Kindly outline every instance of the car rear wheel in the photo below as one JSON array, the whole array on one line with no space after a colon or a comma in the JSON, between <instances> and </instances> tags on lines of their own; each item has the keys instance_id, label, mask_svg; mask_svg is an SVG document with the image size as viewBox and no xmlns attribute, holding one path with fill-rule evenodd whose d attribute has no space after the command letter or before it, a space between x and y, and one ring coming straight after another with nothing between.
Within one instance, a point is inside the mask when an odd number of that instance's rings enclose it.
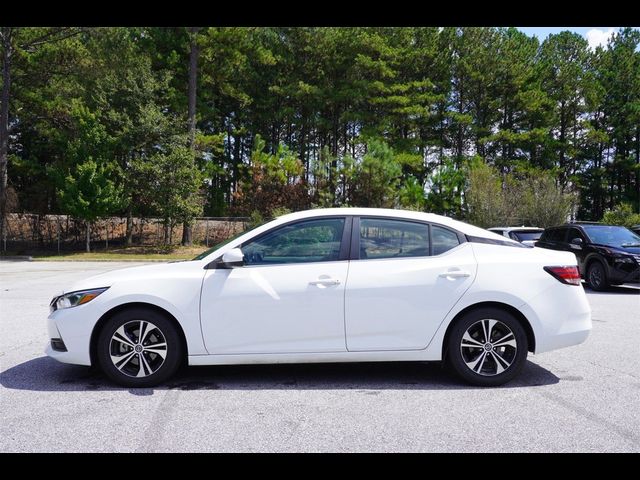
<instances>
[{"instance_id":1,"label":"car rear wheel","mask_svg":"<svg viewBox=\"0 0 640 480\"><path fill-rule=\"evenodd\" d=\"M108 320L98 337L97 352L99 363L104 373L114 382L127 387L149 387L158 385L172 376L179 367L184 354L181 340L175 326L164 315L152 310L141 308L132 308L118 313Z\"/></svg>"},{"instance_id":2,"label":"car rear wheel","mask_svg":"<svg viewBox=\"0 0 640 480\"><path fill-rule=\"evenodd\" d=\"M590 288L596 291L601 291L606 290L609 286L609 284L604 266L600 261L594 260L589 265L587 272L587 282Z\"/></svg>"},{"instance_id":3,"label":"car rear wheel","mask_svg":"<svg viewBox=\"0 0 640 480\"><path fill-rule=\"evenodd\" d=\"M526 332L520 322L507 311L496 308L482 308L468 313L458 320L451 331L448 341L447 360L457 375L468 383L479 386L497 386L508 382L517 376L526 362L528 347Z\"/></svg>"}]
</instances>

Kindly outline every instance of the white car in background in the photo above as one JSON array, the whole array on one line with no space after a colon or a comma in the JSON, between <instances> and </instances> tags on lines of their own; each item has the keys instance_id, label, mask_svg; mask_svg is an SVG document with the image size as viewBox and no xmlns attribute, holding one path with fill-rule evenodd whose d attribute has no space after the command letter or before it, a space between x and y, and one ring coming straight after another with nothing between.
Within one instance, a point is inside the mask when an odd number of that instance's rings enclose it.
<instances>
[{"instance_id":1,"label":"white car in background","mask_svg":"<svg viewBox=\"0 0 640 480\"><path fill-rule=\"evenodd\" d=\"M544 230L543 228L535 227L526 227L493 227L488 229L488 230L498 234L529 246L534 246L535 242L539 240Z\"/></svg>"},{"instance_id":2,"label":"white car in background","mask_svg":"<svg viewBox=\"0 0 640 480\"><path fill-rule=\"evenodd\" d=\"M202 365L318 362L447 361L462 379L475 385L496 386L512 380L524 366L529 351L537 353L583 343L591 330L590 308L582 287L574 253L531 248L476 227L438 215L409 211L360 208L316 209L285 215L199 255L195 260L116 270L77 282L52 300L48 326L50 341L46 354L64 363L99 366L111 380L128 387L148 387L161 383L173 375L181 364Z\"/></svg>"}]
</instances>

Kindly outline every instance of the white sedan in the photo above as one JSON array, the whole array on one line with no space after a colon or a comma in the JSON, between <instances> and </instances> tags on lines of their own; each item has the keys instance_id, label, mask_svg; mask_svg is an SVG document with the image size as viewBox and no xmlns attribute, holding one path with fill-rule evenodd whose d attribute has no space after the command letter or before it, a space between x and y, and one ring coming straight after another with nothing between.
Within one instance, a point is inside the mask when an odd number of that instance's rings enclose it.
<instances>
[{"instance_id":1,"label":"white sedan","mask_svg":"<svg viewBox=\"0 0 640 480\"><path fill-rule=\"evenodd\" d=\"M121 269L92 277L73 285L52 300L48 320L49 342L46 353L61 362L82 365L99 365L106 375L119 384L130 387L150 387L169 379L182 364L198 365L324 362L430 361L446 360L463 380L482 387L500 385L513 379L524 366L528 352L538 353L583 343L591 330L591 315L573 253L528 247L482 229L438 215L387 209L341 208L304 211L283 216L243 234L188 261Z\"/></svg>"}]
</instances>

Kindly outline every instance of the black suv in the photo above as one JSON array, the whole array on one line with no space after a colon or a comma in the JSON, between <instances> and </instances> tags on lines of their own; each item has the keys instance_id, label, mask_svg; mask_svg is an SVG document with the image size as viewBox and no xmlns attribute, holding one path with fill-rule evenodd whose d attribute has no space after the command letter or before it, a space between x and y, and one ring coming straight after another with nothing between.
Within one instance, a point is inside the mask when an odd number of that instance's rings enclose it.
<instances>
[{"instance_id":1,"label":"black suv","mask_svg":"<svg viewBox=\"0 0 640 480\"><path fill-rule=\"evenodd\" d=\"M546 229L534 246L557 250L564 250L572 252L576 255L581 274L593 290L604 290L610 286L630 282L640 282L640 236L625 227L597 224L579 224L575 223Z\"/></svg>"}]
</instances>

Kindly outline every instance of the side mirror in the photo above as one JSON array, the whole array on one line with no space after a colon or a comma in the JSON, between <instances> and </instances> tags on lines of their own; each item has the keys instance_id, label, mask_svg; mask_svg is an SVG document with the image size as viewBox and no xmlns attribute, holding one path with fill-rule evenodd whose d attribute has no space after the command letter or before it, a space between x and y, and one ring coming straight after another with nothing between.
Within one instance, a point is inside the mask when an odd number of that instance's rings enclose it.
<instances>
[{"instance_id":1,"label":"side mirror","mask_svg":"<svg viewBox=\"0 0 640 480\"><path fill-rule=\"evenodd\" d=\"M233 248L223 254L222 259L222 268L232 268L242 266L244 265L244 255L240 248Z\"/></svg>"},{"instance_id":2,"label":"side mirror","mask_svg":"<svg viewBox=\"0 0 640 480\"><path fill-rule=\"evenodd\" d=\"M583 241L581 238L577 237L575 238L574 238L570 241L571 245L578 246L576 247L580 247L583 245Z\"/></svg>"}]
</instances>

